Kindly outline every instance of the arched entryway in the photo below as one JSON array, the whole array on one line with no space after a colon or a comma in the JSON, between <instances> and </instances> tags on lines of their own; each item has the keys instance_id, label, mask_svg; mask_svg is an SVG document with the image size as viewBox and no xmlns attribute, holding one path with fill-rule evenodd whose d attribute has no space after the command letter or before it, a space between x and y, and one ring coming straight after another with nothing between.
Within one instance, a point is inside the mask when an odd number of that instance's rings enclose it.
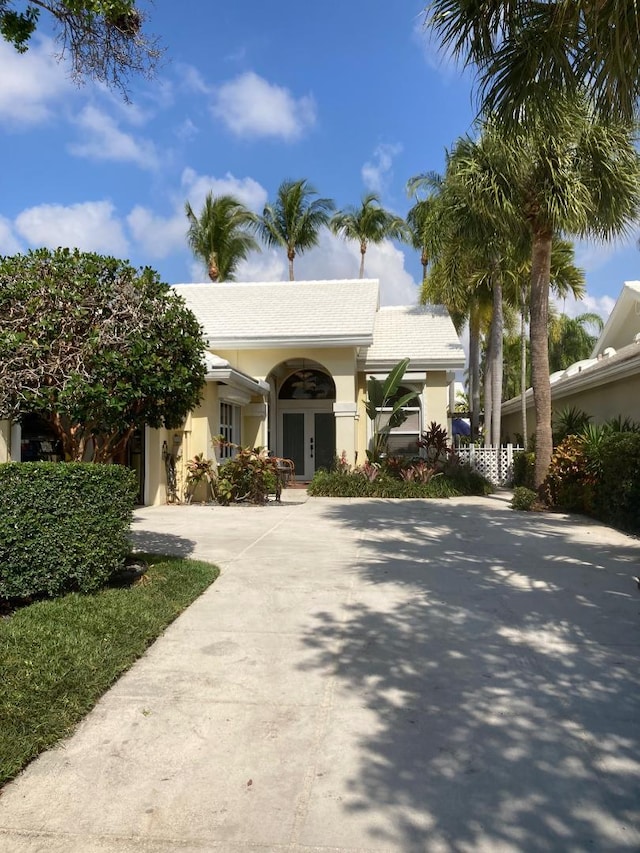
<instances>
[{"instance_id":1,"label":"arched entryway","mask_svg":"<svg viewBox=\"0 0 640 853\"><path fill-rule=\"evenodd\" d=\"M309 481L319 468L330 468L336 455L336 434L334 408L336 397L335 384L330 374L318 363L299 359L283 363L273 370L270 377L275 399L272 403L271 446L275 446L276 455L294 460L297 480Z\"/></svg>"}]
</instances>

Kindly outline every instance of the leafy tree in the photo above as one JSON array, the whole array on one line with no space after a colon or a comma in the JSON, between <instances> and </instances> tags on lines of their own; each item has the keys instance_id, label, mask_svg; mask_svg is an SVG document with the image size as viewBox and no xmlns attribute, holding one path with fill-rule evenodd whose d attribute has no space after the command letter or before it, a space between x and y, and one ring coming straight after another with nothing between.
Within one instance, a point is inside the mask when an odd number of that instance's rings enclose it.
<instances>
[{"instance_id":1,"label":"leafy tree","mask_svg":"<svg viewBox=\"0 0 640 853\"><path fill-rule=\"evenodd\" d=\"M359 242L361 258L359 277L364 278L365 255L369 244L378 244L389 238L402 239L407 231L404 220L384 209L381 205L379 196L372 192L363 196L360 207L350 207L336 213L330 221L331 231L347 240L353 240Z\"/></svg>"},{"instance_id":2,"label":"leafy tree","mask_svg":"<svg viewBox=\"0 0 640 853\"><path fill-rule=\"evenodd\" d=\"M189 202L185 203L185 210L189 225L187 238L194 255L206 265L209 276L213 282L222 281L233 281L237 266L252 250L259 250L259 246L247 229L256 225L258 218L239 201L231 195L224 195L216 197L210 192L206 197L203 208L199 216L195 214Z\"/></svg>"},{"instance_id":3,"label":"leafy tree","mask_svg":"<svg viewBox=\"0 0 640 853\"><path fill-rule=\"evenodd\" d=\"M442 46L460 58L465 65L476 65L482 111L510 124L542 118L553 123L562 117L565 104L587 89L600 116L629 122L635 116L640 92L640 5L635 2L580 0L557 0L550 2L535 0L430 0L426 21L440 39Z\"/></svg>"},{"instance_id":4,"label":"leafy tree","mask_svg":"<svg viewBox=\"0 0 640 853\"><path fill-rule=\"evenodd\" d=\"M282 246L286 251L289 264L289 280L294 281L294 260L296 256L318 244L319 232L323 226L328 226L331 213L334 209L334 201L326 198L314 198L318 192L303 178L297 181L285 180L279 187L276 200L273 204L266 204L258 223L258 230L265 243L270 246Z\"/></svg>"},{"instance_id":5,"label":"leafy tree","mask_svg":"<svg viewBox=\"0 0 640 853\"><path fill-rule=\"evenodd\" d=\"M595 313L587 312L573 318L563 314L556 317L552 317L549 326L549 363L551 372L562 370L579 361L589 358L597 340L597 336L590 333L588 327L594 328L601 332L604 325L602 318Z\"/></svg>"},{"instance_id":6,"label":"leafy tree","mask_svg":"<svg viewBox=\"0 0 640 853\"><path fill-rule=\"evenodd\" d=\"M190 410L199 403L204 377L202 330L193 314L186 308L181 298L149 268L138 270L117 259L67 249L39 250L0 259L0 419L18 419L25 413L36 413L49 422L61 440L67 460L81 461L89 451L94 461L107 461L122 450L135 429L144 426L178 428Z\"/></svg>"},{"instance_id":7,"label":"leafy tree","mask_svg":"<svg viewBox=\"0 0 640 853\"><path fill-rule=\"evenodd\" d=\"M59 56L70 58L72 77L79 81L88 77L119 90L126 96L126 81L129 73L140 73L148 77L153 73L162 53L155 38L148 39L143 32L144 16L136 6L135 0L29 0L23 8L16 8L18 0L0 0L0 35L20 52L25 52L39 23L41 9L49 14L60 49Z\"/></svg>"}]
</instances>

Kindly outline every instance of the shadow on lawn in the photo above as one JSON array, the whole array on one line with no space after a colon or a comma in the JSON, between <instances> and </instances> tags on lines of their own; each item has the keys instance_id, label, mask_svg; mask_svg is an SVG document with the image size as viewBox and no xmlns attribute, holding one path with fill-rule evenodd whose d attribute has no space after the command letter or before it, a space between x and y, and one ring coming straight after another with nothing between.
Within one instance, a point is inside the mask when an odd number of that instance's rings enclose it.
<instances>
[{"instance_id":1,"label":"shadow on lawn","mask_svg":"<svg viewBox=\"0 0 640 853\"><path fill-rule=\"evenodd\" d=\"M363 532L357 579L345 619L318 612L304 639L313 656L307 667L331 667L336 677L336 707L328 736L344 759L357 742L356 755L322 768L321 789L331 799L331 780L347 772L350 797L338 803L374 842L404 851L530 851L637 850L640 846L640 666L640 595L630 576L638 573L640 545L612 530L609 544L600 543L590 523L559 516L515 513L498 501L493 509L471 502L378 501L326 503L327 518ZM388 593L383 609L374 590L382 585ZM341 706L356 704L341 718Z\"/></svg>"}]
</instances>

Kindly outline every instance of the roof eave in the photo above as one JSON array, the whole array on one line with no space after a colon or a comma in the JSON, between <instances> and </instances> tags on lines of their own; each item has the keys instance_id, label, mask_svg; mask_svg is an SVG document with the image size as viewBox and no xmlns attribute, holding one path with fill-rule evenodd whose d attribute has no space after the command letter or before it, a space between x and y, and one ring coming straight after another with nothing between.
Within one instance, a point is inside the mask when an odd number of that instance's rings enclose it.
<instances>
[{"instance_id":1,"label":"roof eave","mask_svg":"<svg viewBox=\"0 0 640 853\"><path fill-rule=\"evenodd\" d=\"M374 337L370 334L357 336L347 335L325 335L294 337L295 336L285 337L281 336L254 338L219 338L207 337L208 348L216 350L243 349L287 349L303 347L325 348L338 347L367 347L372 345Z\"/></svg>"}]
</instances>

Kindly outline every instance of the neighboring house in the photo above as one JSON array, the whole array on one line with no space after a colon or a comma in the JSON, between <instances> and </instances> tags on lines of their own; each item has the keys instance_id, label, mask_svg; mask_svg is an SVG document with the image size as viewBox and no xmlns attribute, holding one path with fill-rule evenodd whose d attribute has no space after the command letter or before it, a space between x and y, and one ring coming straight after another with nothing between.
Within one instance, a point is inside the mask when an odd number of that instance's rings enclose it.
<instances>
[{"instance_id":1,"label":"neighboring house","mask_svg":"<svg viewBox=\"0 0 640 853\"><path fill-rule=\"evenodd\" d=\"M184 484L185 463L197 454L223 461L232 448L215 448L214 439L220 435L235 445L270 448L271 453L294 460L298 480L309 481L317 468L329 466L343 451L351 464L364 462L371 437L371 425L364 408L367 378L372 375L383 379L397 362L406 357L411 359L403 381L403 390L416 392L407 409L408 419L390 438L391 451L414 453L420 432L431 420L448 427L449 387L466 360L448 312L441 306L379 307L378 280L342 280L269 283L184 284L174 286L203 326L208 351L206 384L202 404L190 414L181 430L147 430L140 438L141 455L129 461L142 479L141 498L148 504L164 503L167 496L167 461L175 463L178 485ZM5 428L4 454L11 456L9 434ZM0 460L4 451L0 432Z\"/></svg>"},{"instance_id":2,"label":"neighboring house","mask_svg":"<svg viewBox=\"0 0 640 853\"><path fill-rule=\"evenodd\" d=\"M552 406L554 419L563 409L575 407L591 415L593 424L599 424L619 415L640 422L640 281L626 282L594 348L591 358L577 363L551 376ZM502 407L502 432L508 440L522 433L522 423L520 411L520 396L504 403ZM526 391L528 432L533 434L535 424L532 388Z\"/></svg>"}]
</instances>

